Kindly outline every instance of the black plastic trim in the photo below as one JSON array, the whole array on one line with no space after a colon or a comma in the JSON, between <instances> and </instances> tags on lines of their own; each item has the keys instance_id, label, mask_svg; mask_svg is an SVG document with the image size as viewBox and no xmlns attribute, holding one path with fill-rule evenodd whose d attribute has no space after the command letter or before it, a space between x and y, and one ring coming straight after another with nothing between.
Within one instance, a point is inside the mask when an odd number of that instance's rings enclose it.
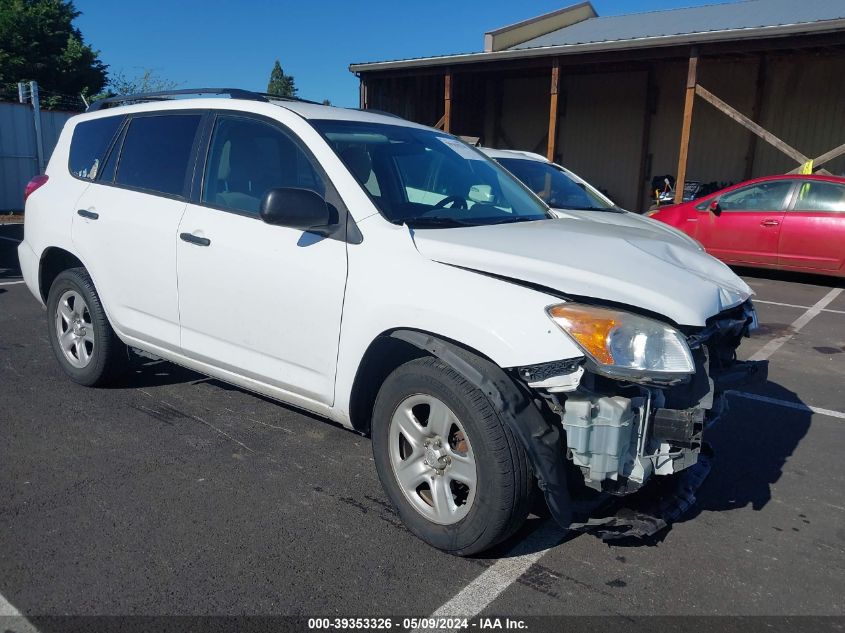
<instances>
[{"instance_id":1,"label":"black plastic trim","mask_svg":"<svg viewBox=\"0 0 845 633\"><path fill-rule=\"evenodd\" d=\"M402 340L438 357L485 394L514 435L520 440L530 460L540 488L543 492L552 517L561 527L568 528L572 520L571 500L567 485L564 439L560 429L545 419L526 388L510 378L506 372L491 361L454 344L427 333L414 330L396 330L389 335Z\"/></svg>"}]
</instances>

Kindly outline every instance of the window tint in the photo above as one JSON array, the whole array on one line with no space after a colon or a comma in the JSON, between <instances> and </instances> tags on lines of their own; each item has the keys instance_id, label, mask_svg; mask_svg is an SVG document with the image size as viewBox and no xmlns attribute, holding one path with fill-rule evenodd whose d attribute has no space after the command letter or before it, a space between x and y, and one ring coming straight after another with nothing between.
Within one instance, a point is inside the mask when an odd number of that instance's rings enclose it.
<instances>
[{"instance_id":1,"label":"window tint","mask_svg":"<svg viewBox=\"0 0 845 633\"><path fill-rule=\"evenodd\" d=\"M571 178L562 170L554 165L534 160L502 158L496 160L512 173L549 205L554 208L582 210L597 210L612 209L613 207L585 186Z\"/></svg>"},{"instance_id":2,"label":"window tint","mask_svg":"<svg viewBox=\"0 0 845 633\"><path fill-rule=\"evenodd\" d=\"M262 197L268 189L289 187L309 189L325 197L326 189L325 184L308 157L295 141L275 126L260 121L231 117L220 117L216 123L204 180L202 201L207 204L257 215Z\"/></svg>"},{"instance_id":3,"label":"window tint","mask_svg":"<svg viewBox=\"0 0 845 633\"><path fill-rule=\"evenodd\" d=\"M785 200L794 182L787 180L777 180L779 181L764 182L727 193L720 197L719 205L723 211L768 211L781 210L785 208Z\"/></svg>"},{"instance_id":4,"label":"window tint","mask_svg":"<svg viewBox=\"0 0 845 633\"><path fill-rule=\"evenodd\" d=\"M804 183L799 187L798 198L793 208L797 211L818 211L845 212L845 186L826 182L813 181Z\"/></svg>"},{"instance_id":5,"label":"window tint","mask_svg":"<svg viewBox=\"0 0 845 633\"><path fill-rule=\"evenodd\" d=\"M116 182L131 187L174 195L182 195L195 135L201 118L199 114L175 114L137 117L132 120L125 135L117 171Z\"/></svg>"},{"instance_id":6,"label":"window tint","mask_svg":"<svg viewBox=\"0 0 845 633\"><path fill-rule=\"evenodd\" d=\"M96 178L105 153L109 146L123 119L120 115L79 123L74 130L70 147L69 168L71 174L78 177L92 180Z\"/></svg>"}]
</instances>

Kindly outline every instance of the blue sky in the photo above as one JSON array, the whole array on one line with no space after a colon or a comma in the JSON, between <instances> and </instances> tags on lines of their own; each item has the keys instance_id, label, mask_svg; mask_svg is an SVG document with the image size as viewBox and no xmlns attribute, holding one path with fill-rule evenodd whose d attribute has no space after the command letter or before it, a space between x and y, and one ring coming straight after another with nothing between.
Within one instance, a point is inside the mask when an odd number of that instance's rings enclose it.
<instances>
[{"instance_id":1,"label":"blue sky","mask_svg":"<svg viewBox=\"0 0 845 633\"><path fill-rule=\"evenodd\" d=\"M286 73L294 75L300 96L316 100L329 99L338 106L358 106L358 83L347 67L350 62L374 61L482 50L484 32L576 3L572 0L520 2L515 0L369 0L353 2L338 0L244 0L227 2L220 0L145 0L141 2L90 0L75 0L76 7L83 13L76 21L88 43L101 51L101 58L114 71L121 71L129 77L141 74L145 68L154 69L159 76L178 82L183 87L228 86L264 91L274 62L278 57ZM714 3L692 0L592 0L599 15L612 15Z\"/></svg>"}]
</instances>

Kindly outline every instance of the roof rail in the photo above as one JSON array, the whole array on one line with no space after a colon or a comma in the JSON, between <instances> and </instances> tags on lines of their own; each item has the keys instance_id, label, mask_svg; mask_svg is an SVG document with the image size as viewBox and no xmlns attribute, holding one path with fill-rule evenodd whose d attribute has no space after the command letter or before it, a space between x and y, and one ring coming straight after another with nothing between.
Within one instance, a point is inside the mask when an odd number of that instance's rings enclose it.
<instances>
[{"instance_id":1,"label":"roof rail","mask_svg":"<svg viewBox=\"0 0 845 633\"><path fill-rule=\"evenodd\" d=\"M241 89L225 88L199 88L197 89L186 89L150 92L127 95L120 95L96 100L87 108L86 112L93 112L104 108L112 104L165 100L182 95L226 95L233 99L239 99L264 102L268 102L272 98L283 100L297 100L299 99L274 96Z\"/></svg>"}]
</instances>

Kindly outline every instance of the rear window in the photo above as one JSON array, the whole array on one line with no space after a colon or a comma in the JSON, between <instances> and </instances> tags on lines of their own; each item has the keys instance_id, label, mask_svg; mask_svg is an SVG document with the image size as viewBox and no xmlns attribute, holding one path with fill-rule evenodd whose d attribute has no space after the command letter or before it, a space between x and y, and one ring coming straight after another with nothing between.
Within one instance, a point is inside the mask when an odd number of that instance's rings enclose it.
<instances>
[{"instance_id":1,"label":"rear window","mask_svg":"<svg viewBox=\"0 0 845 633\"><path fill-rule=\"evenodd\" d=\"M108 149L123 120L123 116L113 116L80 123L75 127L71 142L69 161L69 170L75 177L91 180L96 178L104 159L104 155Z\"/></svg>"},{"instance_id":2,"label":"rear window","mask_svg":"<svg viewBox=\"0 0 845 633\"><path fill-rule=\"evenodd\" d=\"M133 118L125 135L116 175L115 182L129 187L172 195L181 196L183 192L194 140L201 118L200 114L169 114Z\"/></svg>"}]
</instances>

